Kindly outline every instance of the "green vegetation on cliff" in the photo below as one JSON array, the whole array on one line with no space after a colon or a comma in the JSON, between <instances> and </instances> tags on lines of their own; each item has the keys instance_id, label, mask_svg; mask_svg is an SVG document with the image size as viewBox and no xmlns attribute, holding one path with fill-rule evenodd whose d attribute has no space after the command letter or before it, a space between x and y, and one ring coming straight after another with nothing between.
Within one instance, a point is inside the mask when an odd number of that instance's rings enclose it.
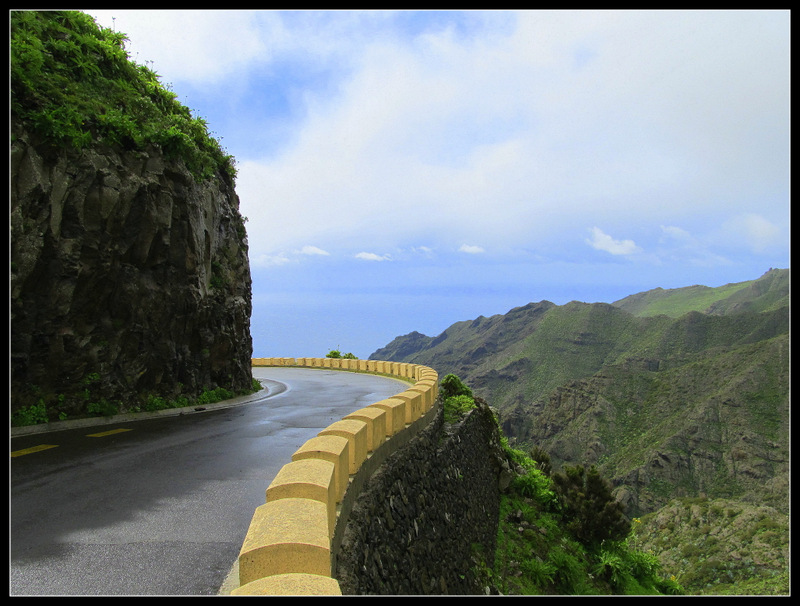
<instances>
[{"instance_id":1,"label":"green vegetation on cliff","mask_svg":"<svg viewBox=\"0 0 800 606\"><path fill-rule=\"evenodd\" d=\"M790 289L790 272L776 269L771 269L759 279L713 287L698 285L674 289L663 289L659 288L628 296L612 304L639 317L662 315L676 318L692 311L718 315L744 311L765 311L777 309L788 304Z\"/></svg>"},{"instance_id":2,"label":"green vegetation on cliff","mask_svg":"<svg viewBox=\"0 0 800 606\"><path fill-rule=\"evenodd\" d=\"M510 447L504 437L504 449L518 471L509 488L501 497L498 539L494 562L483 571L483 581L504 595L672 595L684 593L670 570L665 570L657 558L637 543L631 521L625 517L620 505L612 497L610 484L593 468L586 470L579 466L551 476L543 465L521 450Z\"/></svg>"},{"instance_id":3,"label":"green vegetation on cliff","mask_svg":"<svg viewBox=\"0 0 800 606\"><path fill-rule=\"evenodd\" d=\"M641 549L654 554L664 567L672 571L680 581L688 593L712 595L786 595L790 594L789 579L789 552L790 518L788 514L762 503L747 503L736 499L678 498L656 512L642 517L634 529L633 540Z\"/></svg>"},{"instance_id":4,"label":"green vegetation on cliff","mask_svg":"<svg viewBox=\"0 0 800 606\"><path fill-rule=\"evenodd\" d=\"M206 179L220 172L232 180L235 176L234 161L209 134L204 120L191 115L190 110L177 101L176 94L163 86L155 72L130 60L124 46L126 36L122 33L99 27L91 17L79 11L35 11L15 10L10 12L10 107L13 116L54 146L86 147L98 139L110 145L132 150L145 150L150 146L159 146L168 157L181 158L196 177Z\"/></svg>"}]
</instances>

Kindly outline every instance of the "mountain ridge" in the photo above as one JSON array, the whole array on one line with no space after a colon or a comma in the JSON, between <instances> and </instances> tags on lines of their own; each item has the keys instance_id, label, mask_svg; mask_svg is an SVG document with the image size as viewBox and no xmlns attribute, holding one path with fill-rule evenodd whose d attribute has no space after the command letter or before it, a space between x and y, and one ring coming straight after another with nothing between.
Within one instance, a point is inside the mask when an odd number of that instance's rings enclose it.
<instances>
[{"instance_id":1,"label":"mountain ridge","mask_svg":"<svg viewBox=\"0 0 800 606\"><path fill-rule=\"evenodd\" d=\"M505 314L454 323L435 338L416 333L396 338L370 357L426 364L442 374L453 373L497 410L503 432L517 448L547 453L554 471L565 465L594 465L614 485L614 494L635 522L637 546L651 553L693 594L787 593L789 572L790 460L790 269L771 269L758 279L713 288L702 286L645 291L610 304L571 302L560 306L547 301L516 307Z\"/></svg>"},{"instance_id":2,"label":"mountain ridge","mask_svg":"<svg viewBox=\"0 0 800 606\"><path fill-rule=\"evenodd\" d=\"M672 496L695 496L701 493L727 498L759 491L759 485L788 472L788 434L775 433L774 427L788 427L789 401L789 351L790 269L771 269L755 280L712 288L695 286L672 290L656 289L622 299L614 304L571 302L561 306L545 301L514 308L506 314L454 323L435 338L419 334L399 337L370 357L426 364L442 374L455 373L498 410L506 435L522 444L534 444L548 450L556 464L598 464L615 483L619 495L637 516L659 508ZM654 313L671 302L684 313Z\"/></svg>"}]
</instances>

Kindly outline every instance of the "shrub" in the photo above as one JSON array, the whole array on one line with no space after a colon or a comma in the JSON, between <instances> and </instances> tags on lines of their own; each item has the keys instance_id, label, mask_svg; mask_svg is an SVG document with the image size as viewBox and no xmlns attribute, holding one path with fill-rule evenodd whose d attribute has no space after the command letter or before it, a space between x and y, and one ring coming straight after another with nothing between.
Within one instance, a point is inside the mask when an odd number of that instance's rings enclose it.
<instances>
[{"instance_id":1,"label":"shrub","mask_svg":"<svg viewBox=\"0 0 800 606\"><path fill-rule=\"evenodd\" d=\"M473 394L470 388L465 385L460 379L460 378L453 374L448 374L440 381L440 393L445 400L448 398L455 396L466 396L473 398Z\"/></svg>"},{"instance_id":2,"label":"shrub","mask_svg":"<svg viewBox=\"0 0 800 606\"><path fill-rule=\"evenodd\" d=\"M551 479L539 467L536 461L521 450L513 448L509 445L507 437L503 436L500 441L505 454L517 469L524 471L516 475L512 481L511 487L512 491L521 496L534 499L542 506L547 509L551 509L556 500Z\"/></svg>"},{"instance_id":3,"label":"shrub","mask_svg":"<svg viewBox=\"0 0 800 606\"><path fill-rule=\"evenodd\" d=\"M549 476L552 471L550 455L539 446L533 446L530 451L530 458L536 462L537 466L544 474Z\"/></svg>"},{"instance_id":4,"label":"shrub","mask_svg":"<svg viewBox=\"0 0 800 606\"><path fill-rule=\"evenodd\" d=\"M631 531L631 524L624 514L623 506L613 498L610 483L602 477L594 465L587 471L581 466L566 466L563 471L553 475L553 483L566 525L578 540L588 547L597 547L604 541L622 541Z\"/></svg>"},{"instance_id":5,"label":"shrub","mask_svg":"<svg viewBox=\"0 0 800 606\"><path fill-rule=\"evenodd\" d=\"M234 393L222 387L211 390L207 389L197 398L196 403L199 404L210 404L235 397Z\"/></svg>"},{"instance_id":6,"label":"shrub","mask_svg":"<svg viewBox=\"0 0 800 606\"><path fill-rule=\"evenodd\" d=\"M459 395L447 398L444 402L444 418L447 423L456 423L460 421L468 411L473 409L475 406L474 399L465 395Z\"/></svg>"},{"instance_id":7,"label":"shrub","mask_svg":"<svg viewBox=\"0 0 800 606\"><path fill-rule=\"evenodd\" d=\"M39 400L37 404L22 408L14 412L11 417L11 426L25 426L48 422L48 418L46 406L43 400Z\"/></svg>"},{"instance_id":8,"label":"shrub","mask_svg":"<svg viewBox=\"0 0 800 606\"><path fill-rule=\"evenodd\" d=\"M358 359L354 354L349 352L344 354L342 354L340 350L331 350L326 356L327 358L340 359Z\"/></svg>"},{"instance_id":9,"label":"shrub","mask_svg":"<svg viewBox=\"0 0 800 606\"><path fill-rule=\"evenodd\" d=\"M144 409L145 411L152 412L166 409L170 407L168 403L164 398L158 396L150 395L145 404Z\"/></svg>"},{"instance_id":10,"label":"shrub","mask_svg":"<svg viewBox=\"0 0 800 606\"><path fill-rule=\"evenodd\" d=\"M544 506L550 506L554 499L554 494L552 490L552 484L550 480L545 474L536 468L526 469L526 473L515 476L511 486L512 490L521 496L533 499Z\"/></svg>"},{"instance_id":11,"label":"shrub","mask_svg":"<svg viewBox=\"0 0 800 606\"><path fill-rule=\"evenodd\" d=\"M90 415L101 416L112 416L118 414L119 410L117 405L107 401L104 397L98 401L89 403L87 407L87 411Z\"/></svg>"}]
</instances>

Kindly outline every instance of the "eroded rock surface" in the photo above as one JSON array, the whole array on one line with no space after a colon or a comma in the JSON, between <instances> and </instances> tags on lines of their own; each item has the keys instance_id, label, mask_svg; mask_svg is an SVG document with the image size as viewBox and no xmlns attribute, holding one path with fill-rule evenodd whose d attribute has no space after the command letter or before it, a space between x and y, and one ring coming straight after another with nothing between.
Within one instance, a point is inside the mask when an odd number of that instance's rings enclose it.
<instances>
[{"instance_id":1,"label":"eroded rock surface","mask_svg":"<svg viewBox=\"0 0 800 606\"><path fill-rule=\"evenodd\" d=\"M157 148L144 152L95 147L80 150L47 147L17 124L12 124L10 212L11 250L10 287L12 412L42 399L56 410L75 414L91 398L118 402L120 412L138 405L150 395L164 397L191 396L221 386L235 390L248 389L252 381L250 363L252 344L250 335L251 287L246 235L232 181L225 175L198 182L180 161L167 161Z\"/></svg>"}]
</instances>

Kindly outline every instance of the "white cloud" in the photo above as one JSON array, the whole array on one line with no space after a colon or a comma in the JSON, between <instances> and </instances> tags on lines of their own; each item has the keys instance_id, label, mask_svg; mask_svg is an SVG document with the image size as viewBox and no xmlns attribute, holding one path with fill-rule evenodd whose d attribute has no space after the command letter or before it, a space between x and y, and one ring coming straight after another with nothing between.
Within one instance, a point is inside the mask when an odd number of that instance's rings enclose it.
<instances>
[{"instance_id":1,"label":"white cloud","mask_svg":"<svg viewBox=\"0 0 800 606\"><path fill-rule=\"evenodd\" d=\"M663 234L673 240L681 242L691 242L693 239L689 232L679 227L675 226L666 226L662 225L661 228Z\"/></svg>"},{"instance_id":2,"label":"white cloud","mask_svg":"<svg viewBox=\"0 0 800 606\"><path fill-rule=\"evenodd\" d=\"M529 12L517 14L517 29L465 41L446 33L430 34L404 45L398 38L369 39L363 30L350 48L360 53L346 57L351 69L332 95L306 96L307 118L295 141L280 157L264 161L253 158L241 163L239 191L252 222L251 204L268 209L270 200L281 200L281 208L268 210L278 228L274 243L296 237L321 237L320 243L348 239L368 248L388 239L388 245L405 246L404 239L437 234L433 226L448 225L442 236L460 240L481 236L487 244L523 245L557 238L579 215L586 221L627 219L632 223L671 221L685 213L715 212L715 206L747 203L731 181L759 179L747 151L751 144L768 149L775 127L762 134L739 119L743 116L781 121L782 111L781 64L769 63L766 51L751 53L772 26L760 13L749 26L745 17L734 14L635 12ZM771 101L761 104L750 98L752 87L738 76L756 76ZM754 44L744 51L728 33L750 31ZM615 254L630 254L628 243L608 244ZM727 141L724 149L714 150L717 141Z\"/></svg>"},{"instance_id":3,"label":"white cloud","mask_svg":"<svg viewBox=\"0 0 800 606\"><path fill-rule=\"evenodd\" d=\"M788 232L759 214L751 213L745 213L734 217L726 221L722 226L717 238L720 243L729 246L739 246L743 244L754 253L759 254L768 252L782 246L787 239Z\"/></svg>"},{"instance_id":4,"label":"white cloud","mask_svg":"<svg viewBox=\"0 0 800 606\"><path fill-rule=\"evenodd\" d=\"M322 256L330 256L329 252L318 247L309 245L306 245L301 248L299 252L300 254L313 256L317 255Z\"/></svg>"},{"instance_id":5,"label":"white cloud","mask_svg":"<svg viewBox=\"0 0 800 606\"><path fill-rule=\"evenodd\" d=\"M375 253L365 252L360 252L355 255L355 258L368 261L380 261L389 260L392 258L388 255L379 255Z\"/></svg>"},{"instance_id":6,"label":"white cloud","mask_svg":"<svg viewBox=\"0 0 800 606\"><path fill-rule=\"evenodd\" d=\"M142 65L152 63L152 68L168 83L180 80L199 86L210 85L241 71L255 62L264 62L271 57L270 48L281 45L287 36L276 13L220 10L114 10L87 10L101 25L126 33L129 39L125 47L132 59Z\"/></svg>"},{"instance_id":7,"label":"white cloud","mask_svg":"<svg viewBox=\"0 0 800 606\"><path fill-rule=\"evenodd\" d=\"M596 227L591 228L592 238L585 241L595 249L607 252L613 255L629 255L634 253L641 252L641 249L637 246L633 240L616 240Z\"/></svg>"},{"instance_id":8,"label":"white cloud","mask_svg":"<svg viewBox=\"0 0 800 606\"><path fill-rule=\"evenodd\" d=\"M759 204L788 209L789 153L789 17L784 11L495 11L467 13L473 29L461 36L452 28L433 28L415 37L393 25L397 14L390 11L198 11L92 11L93 15L117 16L116 28L129 34L140 63L151 58L166 81L183 80L218 108L246 90L249 96L236 105L235 121L252 125L254 146L229 150L236 156L242 213L248 217L252 258L289 262L279 251L298 251L310 240L326 251L354 245L359 250L408 250L411 242L425 241L438 249L457 249L462 242L479 241L486 247L529 247L548 254L564 243L578 216L583 224L683 225L695 232L694 219L760 213ZM284 128L292 131L279 144L263 145L272 135L256 112L265 112L274 93L293 108ZM752 223L737 228L754 251L769 244L769 226ZM602 234L591 240L613 254L629 254L637 245ZM276 76L284 71L297 76L287 84Z\"/></svg>"},{"instance_id":9,"label":"white cloud","mask_svg":"<svg viewBox=\"0 0 800 606\"><path fill-rule=\"evenodd\" d=\"M261 254L249 257L251 265L259 267L271 267L284 265L291 262L291 259L281 252L280 254Z\"/></svg>"},{"instance_id":10,"label":"white cloud","mask_svg":"<svg viewBox=\"0 0 800 606\"><path fill-rule=\"evenodd\" d=\"M475 245L470 245L464 244L459 248L459 252L471 254L478 254L486 252L482 247Z\"/></svg>"}]
</instances>

